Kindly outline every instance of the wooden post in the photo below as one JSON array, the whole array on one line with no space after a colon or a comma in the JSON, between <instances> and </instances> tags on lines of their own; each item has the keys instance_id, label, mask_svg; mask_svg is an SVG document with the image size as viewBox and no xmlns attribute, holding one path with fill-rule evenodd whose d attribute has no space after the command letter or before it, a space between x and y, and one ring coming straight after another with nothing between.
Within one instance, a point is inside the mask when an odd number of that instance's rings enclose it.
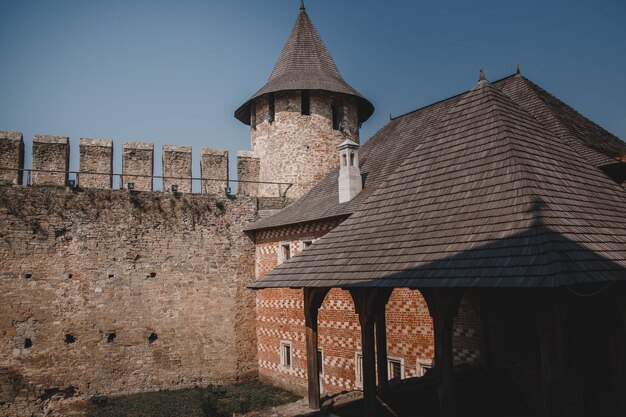
<instances>
[{"instance_id":1,"label":"wooden post","mask_svg":"<svg viewBox=\"0 0 626 417\"><path fill-rule=\"evenodd\" d=\"M544 417L564 417L566 404L563 339L563 331L565 315L565 305L559 294L554 291L547 291L540 296L537 321L539 337L544 399Z\"/></svg>"},{"instance_id":2,"label":"wooden post","mask_svg":"<svg viewBox=\"0 0 626 417\"><path fill-rule=\"evenodd\" d=\"M385 306L375 314L376 338L376 347L377 365L379 394L384 394L388 389L388 381L387 348L386 326L385 307Z\"/></svg>"},{"instance_id":3,"label":"wooden post","mask_svg":"<svg viewBox=\"0 0 626 417\"><path fill-rule=\"evenodd\" d=\"M440 417L451 417L455 416L455 400L453 386L453 342L452 338L453 326L453 320L457 313L463 293L462 290L451 288L449 289L438 288L420 290L427 303L430 314L433 320L435 351L435 373L437 377L439 400Z\"/></svg>"},{"instance_id":4,"label":"wooden post","mask_svg":"<svg viewBox=\"0 0 626 417\"><path fill-rule=\"evenodd\" d=\"M626 393L626 285L621 287L613 288L612 295L618 316L617 320L613 320L616 328L611 331L612 347L612 352L615 369L615 405L616 411L615 415L626 415L626 396L622 393Z\"/></svg>"},{"instance_id":5,"label":"wooden post","mask_svg":"<svg viewBox=\"0 0 626 417\"><path fill-rule=\"evenodd\" d=\"M328 288L304 288L304 306L306 333L307 376L308 386L308 404L310 409L320 409L320 390L318 353L318 322L317 324L318 311L322 304L325 297L329 290Z\"/></svg>"},{"instance_id":6,"label":"wooden post","mask_svg":"<svg viewBox=\"0 0 626 417\"><path fill-rule=\"evenodd\" d=\"M355 305L356 314L358 314L361 327L362 343L362 362L364 417L376 417L378 409L376 386L376 379L374 326L376 319L376 313L384 312L385 306L391 294L391 289L356 288L349 290Z\"/></svg>"}]
</instances>

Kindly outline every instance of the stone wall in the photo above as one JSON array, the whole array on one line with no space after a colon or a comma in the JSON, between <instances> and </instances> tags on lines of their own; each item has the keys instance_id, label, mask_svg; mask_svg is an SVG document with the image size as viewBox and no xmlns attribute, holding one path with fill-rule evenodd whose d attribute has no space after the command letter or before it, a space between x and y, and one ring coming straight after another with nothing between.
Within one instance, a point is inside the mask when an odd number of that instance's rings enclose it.
<instances>
[{"instance_id":1,"label":"stone wall","mask_svg":"<svg viewBox=\"0 0 626 417\"><path fill-rule=\"evenodd\" d=\"M291 390L306 393L306 347L302 290L286 289L265 289L257 292L257 335L259 347L259 374L261 379ZM326 297L319 312L318 323L318 343L323 359L323 371L321 377L321 388L323 393L334 393L361 388L356 365L361 348L361 338L359 322L350 293L334 288ZM434 357L433 324L425 301L419 291L401 288L393 291L386 310L388 349L388 358L401 361L404 378L421 376ZM344 218L337 218L259 231L256 235L256 276L259 280L281 262L280 246L290 244L292 257L304 249L306 243L323 236L339 224ZM478 364L481 360L481 344L479 300L475 294L467 293L462 300L458 315L454 322L453 339L455 364ZM292 343L293 359L291 367L282 366L280 359L280 345L285 342Z\"/></svg>"},{"instance_id":2,"label":"stone wall","mask_svg":"<svg viewBox=\"0 0 626 417\"><path fill-rule=\"evenodd\" d=\"M257 373L254 293L244 288L254 277L254 244L241 229L257 218L257 201L246 197L228 198L223 195L134 192L123 190L83 190L66 188L5 186L0 189L0 360L0 415L29 416L42 405L35 400L51 392L62 391L85 397L96 393L109 394L179 388L228 382Z\"/></svg>"},{"instance_id":3,"label":"stone wall","mask_svg":"<svg viewBox=\"0 0 626 417\"><path fill-rule=\"evenodd\" d=\"M164 145L162 153L163 167L163 174L164 190L169 191L174 191L188 193L192 192L192 148L188 146Z\"/></svg>"},{"instance_id":4,"label":"stone wall","mask_svg":"<svg viewBox=\"0 0 626 417\"><path fill-rule=\"evenodd\" d=\"M203 192L213 193L217 194L224 193L225 188L228 187L228 151L224 149L208 148L201 148L201 163L200 167L201 177L205 179L202 184L202 188Z\"/></svg>"},{"instance_id":5,"label":"stone wall","mask_svg":"<svg viewBox=\"0 0 626 417\"><path fill-rule=\"evenodd\" d=\"M23 172L19 170L24 169L24 148L23 135L19 132L14 132L0 131L0 183L19 184L22 182Z\"/></svg>"},{"instance_id":6,"label":"stone wall","mask_svg":"<svg viewBox=\"0 0 626 417\"><path fill-rule=\"evenodd\" d=\"M255 113L251 130L252 149L260 161L259 180L266 182L281 182L294 184L286 193L287 198L297 199L323 178L326 174L338 165L338 153L337 146L347 138L359 143L359 128L356 101L353 97L321 91L314 90L310 91L310 115L301 115L301 106L300 91L288 91L275 93L275 116L272 122L268 116L268 100L267 95L257 98L252 107ZM334 130L332 122L332 109L333 103L342 109L344 123L341 130ZM278 190L276 185L260 185L259 196L278 196Z\"/></svg>"},{"instance_id":7,"label":"stone wall","mask_svg":"<svg viewBox=\"0 0 626 417\"><path fill-rule=\"evenodd\" d=\"M128 188L132 185L133 189L139 191L153 191L153 182L154 144L146 142L125 142L123 145L123 153L122 168L123 178L122 183L124 188Z\"/></svg>"},{"instance_id":8,"label":"stone wall","mask_svg":"<svg viewBox=\"0 0 626 417\"><path fill-rule=\"evenodd\" d=\"M113 156L113 140L80 138L80 168L81 172L79 176L78 183L79 187L108 189L112 188Z\"/></svg>"},{"instance_id":9,"label":"stone wall","mask_svg":"<svg viewBox=\"0 0 626 417\"><path fill-rule=\"evenodd\" d=\"M34 171L32 175L32 181L33 185L50 185L65 186L68 180L69 160L70 153L69 146L69 138L67 137L44 135L35 135L33 139L32 154L32 166Z\"/></svg>"}]
</instances>

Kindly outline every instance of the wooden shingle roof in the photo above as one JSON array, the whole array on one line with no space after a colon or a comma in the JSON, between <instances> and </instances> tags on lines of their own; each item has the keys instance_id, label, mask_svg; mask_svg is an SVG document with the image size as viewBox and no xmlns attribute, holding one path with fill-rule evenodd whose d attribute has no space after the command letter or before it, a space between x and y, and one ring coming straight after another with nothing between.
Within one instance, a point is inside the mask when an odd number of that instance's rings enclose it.
<instances>
[{"instance_id":1,"label":"wooden shingle roof","mask_svg":"<svg viewBox=\"0 0 626 417\"><path fill-rule=\"evenodd\" d=\"M434 106L443 111L436 126L423 125L412 151L358 206L348 219L306 250L279 266L251 287L343 287L366 286L393 287L552 287L582 283L626 280L626 193L573 146L549 129L503 91L525 80L521 77L513 77L496 86L483 81L465 94Z\"/></svg>"},{"instance_id":2,"label":"wooden shingle roof","mask_svg":"<svg viewBox=\"0 0 626 417\"><path fill-rule=\"evenodd\" d=\"M318 32L309 18L305 10L301 9L294 26L267 83L247 101L235 111L235 117L243 123L250 125L250 105L254 99L268 93L290 90L322 90L350 95L355 97L357 102L359 121L363 122L372 115L374 108L372 104L342 78L331 56L325 46Z\"/></svg>"},{"instance_id":3,"label":"wooden shingle roof","mask_svg":"<svg viewBox=\"0 0 626 417\"><path fill-rule=\"evenodd\" d=\"M463 93L396 118L389 122L360 147L359 153L360 167L364 178L363 191L352 201L342 204L338 203L338 168L333 171L301 198L275 215L250 225L246 230L251 231L288 225L334 217L347 216L354 212L418 144L436 128L448 111L466 93ZM626 154L626 143L594 123L524 77L517 75L495 81L492 85L520 106L547 129L560 138L565 145L574 149L596 167L604 167L614 163Z\"/></svg>"}]
</instances>

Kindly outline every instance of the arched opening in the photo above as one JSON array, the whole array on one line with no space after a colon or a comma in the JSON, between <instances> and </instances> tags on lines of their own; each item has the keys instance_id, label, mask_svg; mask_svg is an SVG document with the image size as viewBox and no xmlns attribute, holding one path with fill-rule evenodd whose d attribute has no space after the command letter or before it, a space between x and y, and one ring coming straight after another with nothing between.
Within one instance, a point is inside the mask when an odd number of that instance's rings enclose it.
<instances>
[{"instance_id":1,"label":"arched opening","mask_svg":"<svg viewBox=\"0 0 626 417\"><path fill-rule=\"evenodd\" d=\"M350 154L350 166L354 166L355 164L355 155L352 151Z\"/></svg>"}]
</instances>

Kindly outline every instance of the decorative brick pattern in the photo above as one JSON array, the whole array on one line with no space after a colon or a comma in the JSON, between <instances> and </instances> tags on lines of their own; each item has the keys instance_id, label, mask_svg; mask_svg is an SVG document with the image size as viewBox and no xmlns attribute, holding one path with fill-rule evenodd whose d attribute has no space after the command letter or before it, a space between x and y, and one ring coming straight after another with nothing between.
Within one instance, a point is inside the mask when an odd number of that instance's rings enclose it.
<instances>
[{"instance_id":1,"label":"decorative brick pattern","mask_svg":"<svg viewBox=\"0 0 626 417\"><path fill-rule=\"evenodd\" d=\"M263 380L304 393L306 389L306 376L305 333L302 290L280 289L266 289L257 292L257 333L259 353L259 373ZM358 387L355 372L355 352L361 349L360 327L352 299L347 291L332 289L324 301L318 315L318 345L323 352L324 362L321 384L323 392L333 393ZM405 377L418 376L417 360L432 360L434 353L432 320L426 303L419 291L401 288L393 291L386 310L388 350L388 356L404 359ZM258 280L277 266L279 243L290 242L295 257L302 249L301 240L319 238L338 225L343 220L333 219L259 231L256 237L256 274ZM475 363L480 362L480 323L477 297L469 292L462 300L454 326L454 364ZM280 367L279 345L281 340L289 340L293 342L297 360L293 367L299 371L288 371Z\"/></svg>"},{"instance_id":2,"label":"decorative brick pattern","mask_svg":"<svg viewBox=\"0 0 626 417\"><path fill-rule=\"evenodd\" d=\"M162 153L163 167L163 186L165 191L172 191L172 185L176 185L177 192L188 193L192 192L192 148L188 146L164 145Z\"/></svg>"},{"instance_id":3,"label":"decorative brick pattern","mask_svg":"<svg viewBox=\"0 0 626 417\"><path fill-rule=\"evenodd\" d=\"M65 137L44 135L35 135L33 139L32 154L32 168L33 166L32 181L32 185L52 185L65 186L68 180L69 160L69 138Z\"/></svg>"},{"instance_id":4,"label":"decorative brick pattern","mask_svg":"<svg viewBox=\"0 0 626 417\"><path fill-rule=\"evenodd\" d=\"M110 140L98 139L80 138L80 168L79 181L78 185L83 188L91 188L110 189L112 186L113 176L112 178L113 166L113 142Z\"/></svg>"},{"instance_id":5,"label":"decorative brick pattern","mask_svg":"<svg viewBox=\"0 0 626 417\"><path fill-rule=\"evenodd\" d=\"M24 145L22 132L12 132L0 131L0 183L22 184L23 172L19 170L24 168Z\"/></svg>"}]
</instances>

